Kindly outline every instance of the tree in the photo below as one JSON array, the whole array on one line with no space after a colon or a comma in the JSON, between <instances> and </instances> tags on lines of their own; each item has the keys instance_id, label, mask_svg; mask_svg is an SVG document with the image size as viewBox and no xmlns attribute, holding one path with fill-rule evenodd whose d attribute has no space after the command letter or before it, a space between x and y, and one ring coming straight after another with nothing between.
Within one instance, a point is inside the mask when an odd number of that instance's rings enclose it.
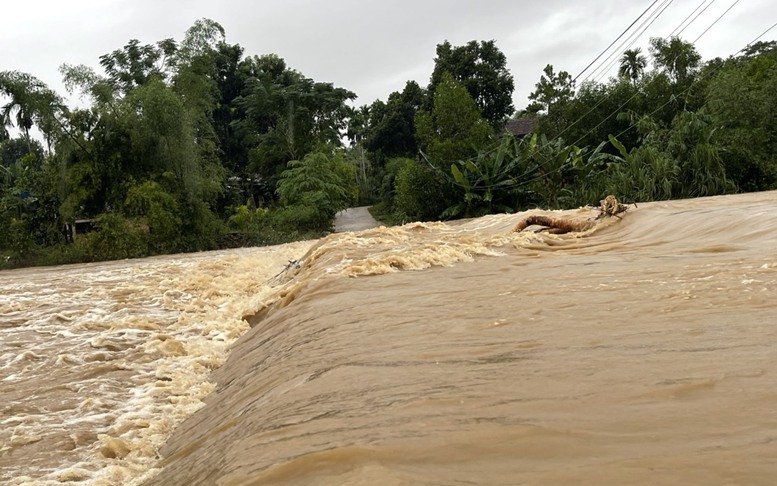
<instances>
[{"instance_id":1,"label":"tree","mask_svg":"<svg viewBox=\"0 0 777 486\"><path fill-rule=\"evenodd\" d=\"M647 58L641 54L641 49L638 48L626 50L621 57L619 71L619 75L628 78L635 84L642 75L647 65Z\"/></svg>"},{"instance_id":2,"label":"tree","mask_svg":"<svg viewBox=\"0 0 777 486\"><path fill-rule=\"evenodd\" d=\"M339 157L329 155L323 152L315 152L306 155L304 159L300 161L295 160L288 163L288 168L281 175L277 188L281 204L288 206L296 206L303 213L310 213L314 215L309 222L309 229L325 229L330 226L337 212L348 207L354 200L355 174L352 166L346 163Z\"/></svg>"},{"instance_id":3,"label":"tree","mask_svg":"<svg viewBox=\"0 0 777 486\"><path fill-rule=\"evenodd\" d=\"M355 94L343 88L336 87L329 83L316 82L296 71L287 68L284 60L274 55L249 58L241 68L249 74L243 94L235 102L245 114L244 118L235 122L236 130L243 140L252 147L249 153L249 168L267 178L274 178L284 169L286 162L303 158L319 146L330 144L334 146L341 146L341 138L346 127L346 118L350 111L345 102L355 98Z\"/></svg>"},{"instance_id":4,"label":"tree","mask_svg":"<svg viewBox=\"0 0 777 486\"><path fill-rule=\"evenodd\" d=\"M0 122L3 134L7 134L7 127L15 126L22 131L27 142L30 152L32 152L32 145L29 130L36 124L49 144L61 133L61 121L57 118L67 111L61 98L41 81L28 74L15 71L2 71L0 75L0 94L10 98L0 109Z\"/></svg>"},{"instance_id":5,"label":"tree","mask_svg":"<svg viewBox=\"0 0 777 486\"><path fill-rule=\"evenodd\" d=\"M199 56L209 55L216 52L221 45L225 43L225 32L223 27L218 22L205 18L197 20L189 29L188 28L180 47L177 51L170 51L176 54L178 63L190 61ZM163 41L159 44L163 44L168 41Z\"/></svg>"},{"instance_id":6,"label":"tree","mask_svg":"<svg viewBox=\"0 0 777 486\"><path fill-rule=\"evenodd\" d=\"M610 134L617 134L627 129L631 123L621 118L619 114L625 112L640 114L644 112L643 97L639 95L642 82L635 84L624 78L610 78L605 84L588 81L581 84L574 97L557 102L553 105L551 116L540 117L538 132L544 134L549 138L554 138L560 135L571 142L581 147L596 146ZM637 134L633 129L624 135L624 143L632 144Z\"/></svg>"},{"instance_id":7,"label":"tree","mask_svg":"<svg viewBox=\"0 0 777 486\"><path fill-rule=\"evenodd\" d=\"M622 200L645 201L670 199L678 187L680 172L680 168L674 160L659 147L652 143L648 143L643 146L634 148L630 152L614 136L610 135L610 141L617 150L619 155L612 156L613 163L608 164L608 172L605 184L607 193L614 195Z\"/></svg>"},{"instance_id":8,"label":"tree","mask_svg":"<svg viewBox=\"0 0 777 486\"><path fill-rule=\"evenodd\" d=\"M722 157L722 147L717 136L717 129L713 124L710 116L703 110L696 112L682 111L674 118L665 151L672 156L681 169L681 186L676 193L676 197L694 197L714 195L733 192L735 188L726 175L724 163Z\"/></svg>"},{"instance_id":9,"label":"tree","mask_svg":"<svg viewBox=\"0 0 777 486\"><path fill-rule=\"evenodd\" d=\"M237 134L234 122L241 119L244 115L236 101L245 87L246 77L240 70L243 48L237 44L233 45L224 43L219 45L214 61L217 93L216 104L212 114L214 130L218 139L223 166L236 173L241 173L245 171L248 161L248 149Z\"/></svg>"},{"instance_id":10,"label":"tree","mask_svg":"<svg viewBox=\"0 0 777 486\"><path fill-rule=\"evenodd\" d=\"M544 69L539 82L535 85L536 89L528 96L532 102L527 107L525 111L532 116L539 116L540 122L540 131L555 136L563 130L562 126L567 124L564 118L564 109L573 98L575 93L574 82L568 72L562 71L556 74L552 65L548 64Z\"/></svg>"},{"instance_id":11,"label":"tree","mask_svg":"<svg viewBox=\"0 0 777 486\"><path fill-rule=\"evenodd\" d=\"M693 76L697 73L701 62L701 57L692 43L686 42L678 37L671 37L668 41L663 38L650 38L650 52L654 59L656 67L664 71L674 82L684 84Z\"/></svg>"},{"instance_id":12,"label":"tree","mask_svg":"<svg viewBox=\"0 0 777 486\"><path fill-rule=\"evenodd\" d=\"M365 133L365 148L369 151L382 163L389 158L398 157L411 157L417 154L417 144L415 138L415 116L421 108L426 92L414 81L408 81L402 92L394 92L389 95L387 103L378 100L372 104L368 112L368 121Z\"/></svg>"},{"instance_id":13,"label":"tree","mask_svg":"<svg viewBox=\"0 0 777 486\"><path fill-rule=\"evenodd\" d=\"M566 71L562 71L557 74L555 73L552 65L548 64L544 69L539 82L535 85L536 89L529 95L529 99L533 101L527 108L528 112L536 113L550 114L558 104L568 102L574 95L575 91L573 78Z\"/></svg>"},{"instance_id":14,"label":"tree","mask_svg":"<svg viewBox=\"0 0 777 486\"><path fill-rule=\"evenodd\" d=\"M506 66L506 57L497 47L495 41L477 41L473 40L463 46L453 46L447 41L437 45L435 63L428 90L430 102L446 72L465 87L482 115L493 127L501 129L504 122L514 111L512 103L512 95L514 88L514 80Z\"/></svg>"},{"instance_id":15,"label":"tree","mask_svg":"<svg viewBox=\"0 0 777 486\"><path fill-rule=\"evenodd\" d=\"M707 105L715 126L722 127L716 133L723 147L722 156L726 166L726 172L739 186L742 191L762 190L777 188L777 42L755 44L742 52L740 56L728 59L709 83L706 94Z\"/></svg>"},{"instance_id":16,"label":"tree","mask_svg":"<svg viewBox=\"0 0 777 486\"><path fill-rule=\"evenodd\" d=\"M492 131L488 123L484 120L465 87L449 74L445 72L434 94L432 112L419 111L415 117L416 136L419 147L423 152L425 162L421 165L412 163L406 164L398 174L395 183L396 192L395 205L397 210L402 216L417 219L432 219L441 217L443 211L454 204L458 196L450 169L452 162L472 158L490 141Z\"/></svg>"},{"instance_id":17,"label":"tree","mask_svg":"<svg viewBox=\"0 0 777 486\"><path fill-rule=\"evenodd\" d=\"M458 82L449 74L444 74L434 94L434 105L431 113L421 111L416 116L417 141L420 147L431 159L431 160L448 174L450 165L454 161L472 157L490 141L491 130L487 123L481 116L473 100L464 86Z\"/></svg>"},{"instance_id":18,"label":"tree","mask_svg":"<svg viewBox=\"0 0 777 486\"><path fill-rule=\"evenodd\" d=\"M142 44L136 39L131 39L123 48L115 50L111 53L100 56L100 64L106 72L109 80L115 89L126 94L134 88L142 85L154 78L165 81L174 70L176 62L177 45L173 39L166 39L158 42L154 45L148 44Z\"/></svg>"},{"instance_id":19,"label":"tree","mask_svg":"<svg viewBox=\"0 0 777 486\"><path fill-rule=\"evenodd\" d=\"M165 191L157 182L149 181L129 189L125 203L126 210L129 215L138 217L139 221L148 228L148 243L152 252L157 253L168 251L173 251L180 247L181 227L180 208L175 196Z\"/></svg>"}]
</instances>

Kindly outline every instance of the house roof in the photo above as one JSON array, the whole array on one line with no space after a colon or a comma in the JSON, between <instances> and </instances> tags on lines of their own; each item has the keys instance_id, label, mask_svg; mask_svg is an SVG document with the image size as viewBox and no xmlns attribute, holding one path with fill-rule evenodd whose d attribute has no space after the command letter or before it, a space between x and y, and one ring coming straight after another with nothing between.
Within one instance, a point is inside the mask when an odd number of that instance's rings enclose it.
<instances>
[{"instance_id":1,"label":"house roof","mask_svg":"<svg viewBox=\"0 0 777 486\"><path fill-rule=\"evenodd\" d=\"M516 136L524 136L532 132L535 127L536 123L536 118L530 117L523 117L525 118L513 119L509 119L505 125L505 129L513 135Z\"/></svg>"}]
</instances>

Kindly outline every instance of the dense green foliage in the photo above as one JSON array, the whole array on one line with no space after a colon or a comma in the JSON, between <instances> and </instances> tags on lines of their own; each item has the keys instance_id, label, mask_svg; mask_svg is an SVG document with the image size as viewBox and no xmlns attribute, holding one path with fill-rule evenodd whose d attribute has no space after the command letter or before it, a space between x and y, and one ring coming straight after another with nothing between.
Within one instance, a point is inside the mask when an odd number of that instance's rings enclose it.
<instances>
[{"instance_id":1,"label":"dense green foliage","mask_svg":"<svg viewBox=\"0 0 777 486\"><path fill-rule=\"evenodd\" d=\"M483 118L498 130L514 110L512 103L512 93L514 89L513 77L506 68L507 58L496 46L495 41L472 41L463 46L453 46L448 41L437 46L437 56L428 91L433 94L448 75L462 84L474 101Z\"/></svg>"},{"instance_id":2,"label":"dense green foliage","mask_svg":"<svg viewBox=\"0 0 777 486\"><path fill-rule=\"evenodd\" d=\"M515 137L504 130L506 117L512 113L513 78L495 41L439 44L428 86L409 80L402 91L358 108L349 104L357 95L345 89L307 78L274 54L244 57L242 46L227 44L224 29L213 20L197 20L179 43L169 38L150 45L134 40L100 58L101 74L85 66L61 66L66 87L91 101L86 108L69 108L59 96L30 74L7 71L0 73L0 266L88 261L252 244L271 244L326 234L337 212L353 204L373 204L372 213L389 223L471 216L536 207L565 208L594 203L610 193L627 202L697 196L777 188L777 42L760 42L725 60L702 61L694 46L678 38L651 40L646 57L638 47L622 53L618 77L576 85L568 73L546 65L527 106L514 117L531 117L532 134Z\"/></svg>"},{"instance_id":3,"label":"dense green foliage","mask_svg":"<svg viewBox=\"0 0 777 486\"><path fill-rule=\"evenodd\" d=\"M577 89L569 73L546 66L526 108L515 116L532 117L534 135L516 139L497 131L474 134L472 116L462 107L471 105L459 91L448 88L454 95L437 96L441 87L456 80L439 74L435 89L415 117L416 140L423 157L405 163L396 171L392 193L385 192L375 212L388 220L429 219L479 215L495 211L512 211L533 206L566 208L595 203L610 193L627 202L711 195L746 190L777 189L777 153L774 116L777 97L777 43L757 43L726 60L716 59L704 64L693 45L677 38L651 40L649 48L653 69L648 70L648 58L638 49L627 50L622 57L618 76L602 82L586 81ZM453 135L434 124L446 119L445 113L453 113L459 126ZM443 44L442 53L457 50Z\"/></svg>"},{"instance_id":4,"label":"dense green foliage","mask_svg":"<svg viewBox=\"0 0 777 486\"><path fill-rule=\"evenodd\" d=\"M179 43L169 38L150 45L132 39L123 47L100 57L101 74L85 66L61 66L66 87L85 96L91 102L87 108L70 109L40 81L25 73L0 72L2 175L0 189L0 225L4 230L0 251L7 264L49 263L133 257L167 252L200 250L240 244L278 242L319 235L329 230L335 213L357 197L354 169L346 163L340 147L350 109L345 103L356 96L345 89L314 81L287 67L283 59L270 55L243 58L241 46L227 44L222 26L206 18L195 23ZM35 129L42 135L47 151L29 133ZM319 160L328 160L325 170L319 170ZM310 185L315 175L324 186Z\"/></svg>"}]
</instances>

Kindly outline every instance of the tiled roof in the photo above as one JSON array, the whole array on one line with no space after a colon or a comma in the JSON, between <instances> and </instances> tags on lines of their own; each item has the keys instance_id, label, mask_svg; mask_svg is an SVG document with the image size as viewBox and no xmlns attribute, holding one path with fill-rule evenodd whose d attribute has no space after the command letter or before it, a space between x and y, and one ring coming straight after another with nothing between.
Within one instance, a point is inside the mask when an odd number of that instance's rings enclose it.
<instances>
[{"instance_id":1,"label":"tiled roof","mask_svg":"<svg viewBox=\"0 0 777 486\"><path fill-rule=\"evenodd\" d=\"M535 118L526 117L524 118L516 119L512 119L508 120L505 126L505 129L515 136L523 136L528 134L532 132L536 122Z\"/></svg>"}]
</instances>

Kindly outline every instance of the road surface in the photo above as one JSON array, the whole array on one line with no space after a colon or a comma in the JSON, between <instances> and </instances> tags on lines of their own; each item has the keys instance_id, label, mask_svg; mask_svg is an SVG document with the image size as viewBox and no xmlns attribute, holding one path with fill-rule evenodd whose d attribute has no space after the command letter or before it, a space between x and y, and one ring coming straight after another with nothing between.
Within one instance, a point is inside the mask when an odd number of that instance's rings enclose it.
<instances>
[{"instance_id":1,"label":"road surface","mask_svg":"<svg viewBox=\"0 0 777 486\"><path fill-rule=\"evenodd\" d=\"M382 226L379 222L373 218L369 212L367 206L346 209L337 213L335 220L335 232L341 232L358 231Z\"/></svg>"}]
</instances>

